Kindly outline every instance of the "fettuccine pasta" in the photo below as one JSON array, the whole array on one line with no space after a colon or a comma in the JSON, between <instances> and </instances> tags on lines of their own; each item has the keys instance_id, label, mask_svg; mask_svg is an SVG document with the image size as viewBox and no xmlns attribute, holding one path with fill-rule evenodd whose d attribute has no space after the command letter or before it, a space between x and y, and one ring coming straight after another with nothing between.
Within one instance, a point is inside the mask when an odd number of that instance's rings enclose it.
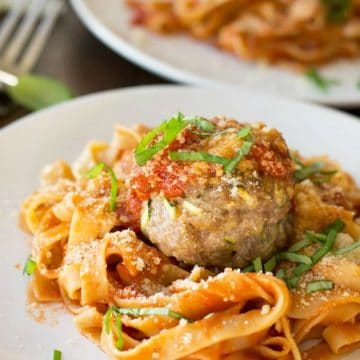
<instances>
[{"instance_id":1,"label":"fettuccine pasta","mask_svg":"<svg viewBox=\"0 0 360 360\"><path fill-rule=\"evenodd\" d=\"M281 191L280 184L293 187L287 194L292 197L291 222L285 225L276 225L277 234L282 234L282 227L287 227L287 250L273 250L271 259L258 257L247 266L205 266L188 262L168 255L162 241L153 245L151 223L157 215L156 194L146 201L144 190L147 185L141 176L143 188L133 187L135 174L137 187L140 174L150 171L150 165L134 165L151 147L139 152L140 145L156 131L139 126L132 129L116 127L111 143L90 142L72 166L61 160L45 168L41 176L41 187L24 201L21 210L21 226L33 235L32 252L24 271L32 275L31 290L37 302L63 302L74 315L74 323L79 331L94 342L113 359L187 359L191 360L240 359L316 359L321 351L331 356L351 351L360 346L359 324L360 302L360 249L356 241L360 236L359 214L360 204L360 191L350 176L335 163L326 158L303 159L295 153L296 162L289 165L283 151L281 161L273 146L263 159L257 152L278 134L260 124L237 128L238 138L232 137L231 132L238 122L217 117L211 121L201 118L188 118L178 115L177 120L182 127L171 141L178 141L175 145L167 145L174 149L185 144L196 150L189 142L209 141L208 146L221 146L213 157L200 155L207 159L194 162L199 181L213 171L212 166L223 176L222 168L254 172L255 163L274 177L286 176L281 182L276 182L274 190L280 209L286 207L286 193ZM167 216L177 222L188 212L194 220L206 211L190 202L190 197L183 203L175 202L179 195L179 189L172 195L168 186L159 193L165 208L161 221L165 224ZM237 169L224 160L226 143L229 139L242 142L241 148L249 147L247 155L237 163ZM234 181L230 182L228 174L225 182L230 186L230 193L238 192L235 198L252 210L261 199ZM141 209L134 200L134 189L141 190L143 198ZM235 239L229 236L220 252L234 246ZM168 120L163 137L168 139L171 128ZM176 241L176 229L174 224L172 241ZM262 186L270 187L268 176ZM286 175L289 169L296 183ZM264 234L263 242L273 239ZM215 139L216 135L223 138L218 144ZM151 144L159 140L154 134ZM298 266L303 269L296 278ZM333 237L333 245L325 249ZM205 137L205 132L212 133L212 137ZM210 159L213 163L209 165L203 164ZM199 136L202 140L194 140L193 136ZM248 256L240 251L237 256ZM317 345L306 345L315 340ZM140 209L138 216L134 209Z\"/></svg>"},{"instance_id":2,"label":"fettuccine pasta","mask_svg":"<svg viewBox=\"0 0 360 360\"><path fill-rule=\"evenodd\" d=\"M127 0L134 11L133 23L145 26L153 31L167 34L177 32L186 32L199 39L209 41L243 59L258 60L305 66L329 62L341 58L352 58L359 57L360 51L360 2L356 0L270 0L207 0L203 1L185 0Z\"/></svg>"}]
</instances>

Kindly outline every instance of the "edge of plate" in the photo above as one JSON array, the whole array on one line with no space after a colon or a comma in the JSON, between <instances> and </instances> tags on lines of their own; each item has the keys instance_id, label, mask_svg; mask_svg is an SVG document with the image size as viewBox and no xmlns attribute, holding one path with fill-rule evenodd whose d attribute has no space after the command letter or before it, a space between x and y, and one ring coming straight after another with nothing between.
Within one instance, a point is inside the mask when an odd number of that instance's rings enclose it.
<instances>
[{"instance_id":1,"label":"edge of plate","mask_svg":"<svg viewBox=\"0 0 360 360\"><path fill-rule=\"evenodd\" d=\"M260 98L271 100L279 104L285 104L310 109L308 110L315 109L332 114L337 113L343 120L355 123L360 127L360 120L355 116L336 109L326 107L322 105L311 103L306 103L296 99L284 98L262 93L256 93L246 88L226 86L219 88L203 88L199 86L179 85L168 85L149 85L128 87L117 89L105 90L82 96L67 101L24 116L13 122L0 128L0 139L8 133L8 131L12 131L25 123L36 121L39 113L49 113L67 108L68 107L76 106L80 103L85 103L104 96L126 96L147 93L150 91L157 92L166 91L177 92L181 93L182 92L194 91L207 93L208 92L218 92L222 95L224 95L224 91L232 93L245 93L260 99Z\"/></svg>"},{"instance_id":2,"label":"edge of plate","mask_svg":"<svg viewBox=\"0 0 360 360\"><path fill-rule=\"evenodd\" d=\"M207 87L237 87L247 89L251 91L251 87L245 84L233 85L224 83L220 81L206 78L189 72L185 70L181 70L139 50L118 36L99 20L96 16L86 4L85 0L70 0L71 5L81 21L86 27L98 40L106 45L116 53L129 61L146 70L156 74L160 77L186 84ZM320 96L291 96L281 95L282 98L304 101L316 104L348 108L354 108L360 106L360 98L340 99L327 99ZM262 91L261 94L269 94L265 91Z\"/></svg>"},{"instance_id":3,"label":"edge of plate","mask_svg":"<svg viewBox=\"0 0 360 360\"><path fill-rule=\"evenodd\" d=\"M182 83L205 86L224 85L220 82L200 77L194 74L189 74L188 72L180 70L157 59L137 49L116 35L99 21L98 19L82 0L70 0L70 3L81 21L87 28L100 42L104 43L116 53L139 66L162 77Z\"/></svg>"}]
</instances>

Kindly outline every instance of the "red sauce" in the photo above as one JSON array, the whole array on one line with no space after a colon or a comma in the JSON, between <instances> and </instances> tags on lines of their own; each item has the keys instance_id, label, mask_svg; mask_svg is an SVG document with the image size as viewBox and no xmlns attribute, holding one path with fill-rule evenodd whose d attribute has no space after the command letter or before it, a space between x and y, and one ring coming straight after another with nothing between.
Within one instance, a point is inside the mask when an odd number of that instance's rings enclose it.
<instances>
[{"instance_id":1,"label":"red sauce","mask_svg":"<svg viewBox=\"0 0 360 360\"><path fill-rule=\"evenodd\" d=\"M135 10L133 16L131 20L132 25L143 25L146 23L147 15L143 8L139 6L138 7L134 7Z\"/></svg>"},{"instance_id":2,"label":"red sauce","mask_svg":"<svg viewBox=\"0 0 360 360\"><path fill-rule=\"evenodd\" d=\"M127 196L126 203L118 204L117 209L117 214L122 220L121 226L126 228L130 228L135 231L140 230L139 217L141 210L141 201L136 197L131 197L129 193Z\"/></svg>"},{"instance_id":3,"label":"red sauce","mask_svg":"<svg viewBox=\"0 0 360 360\"><path fill-rule=\"evenodd\" d=\"M194 176L189 174L186 167L181 163L172 161L168 159L168 153L167 151L158 159L151 161L151 169L146 177L145 171L150 169L145 167L145 169L137 168L134 172L134 174L131 179L131 188L127 198L127 206L129 211L134 217L139 218L141 210L142 202L149 199L152 193L162 193L165 197L170 199L182 196L188 183Z\"/></svg>"},{"instance_id":4,"label":"red sauce","mask_svg":"<svg viewBox=\"0 0 360 360\"><path fill-rule=\"evenodd\" d=\"M169 159L169 151L175 151L194 141L194 135L188 131L184 131L183 138L183 143L178 140L173 141L169 147L161 153L156 155L144 167L135 166L130 179L131 185L131 189L128 194L126 203L129 213L137 219L140 218L142 203L150 198L152 193L161 193L168 199L179 197L183 195L189 182L195 179L195 175L191 173L191 167L184 165L184 162L173 161Z\"/></svg>"},{"instance_id":5,"label":"red sauce","mask_svg":"<svg viewBox=\"0 0 360 360\"><path fill-rule=\"evenodd\" d=\"M252 147L249 155L255 160L261 172L266 175L275 177L280 178L285 177L291 175L292 168L291 161L287 153L282 156L278 149L273 149L270 144L264 141L260 141L262 142L255 143Z\"/></svg>"}]
</instances>

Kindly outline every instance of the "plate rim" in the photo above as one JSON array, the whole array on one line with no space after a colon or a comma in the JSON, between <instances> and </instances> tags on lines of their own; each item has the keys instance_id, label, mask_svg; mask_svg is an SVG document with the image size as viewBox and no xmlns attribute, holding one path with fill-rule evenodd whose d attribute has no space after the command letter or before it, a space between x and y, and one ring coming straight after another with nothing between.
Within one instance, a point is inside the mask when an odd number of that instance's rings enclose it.
<instances>
[{"instance_id":1,"label":"plate rim","mask_svg":"<svg viewBox=\"0 0 360 360\"><path fill-rule=\"evenodd\" d=\"M152 91L184 91L215 92L228 93L240 92L249 96L266 99L291 106L299 106L308 110L315 109L332 114L336 114L345 120L351 122L360 126L360 118L336 108L328 107L321 104L305 102L297 99L282 97L266 93L259 93L247 88L242 87L226 86L219 88L207 88L196 85L178 84L157 84L155 85L141 85L125 87L99 91L92 93L76 97L61 103L56 104L41 110L36 111L25 115L0 128L0 140L7 135L8 132L31 122L37 121L39 114L43 114L50 113L64 109L99 98L106 96L121 96L136 95L138 93L146 93Z\"/></svg>"},{"instance_id":2,"label":"plate rim","mask_svg":"<svg viewBox=\"0 0 360 360\"><path fill-rule=\"evenodd\" d=\"M90 8L86 0L68 0L80 20L90 33L94 35L98 40L120 56L132 63L140 67L165 79L178 82L182 84L207 87L237 87L252 90L252 87L243 83L233 85L222 81L201 76L187 70L180 69L141 50L114 33ZM308 95L301 96L281 94L279 93L278 97L323 105L352 109L360 106L360 94L358 98L347 98L330 99ZM270 93L264 89L261 93L266 94Z\"/></svg>"},{"instance_id":3,"label":"plate rim","mask_svg":"<svg viewBox=\"0 0 360 360\"><path fill-rule=\"evenodd\" d=\"M92 34L101 42L106 45L116 53L138 66L169 80L174 80L184 84L207 86L222 85L222 83L215 80L207 79L183 70L180 70L158 59L139 50L131 45L120 37L118 37L105 25L94 14L86 4L86 2L81 0L70 0L70 3L81 21ZM192 80L196 78L196 82Z\"/></svg>"}]
</instances>

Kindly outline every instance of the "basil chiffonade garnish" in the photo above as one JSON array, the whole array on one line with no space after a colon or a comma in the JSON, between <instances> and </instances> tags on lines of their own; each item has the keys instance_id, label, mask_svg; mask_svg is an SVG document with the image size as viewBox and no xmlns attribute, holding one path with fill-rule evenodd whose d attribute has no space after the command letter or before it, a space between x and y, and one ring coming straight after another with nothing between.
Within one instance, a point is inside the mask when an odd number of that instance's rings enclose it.
<instances>
[{"instance_id":1,"label":"basil chiffonade garnish","mask_svg":"<svg viewBox=\"0 0 360 360\"><path fill-rule=\"evenodd\" d=\"M115 174L113 170L104 163L102 162L101 162L97 164L85 174L88 179L93 179L97 177L101 172L105 171L109 174L111 181L111 185L109 203L110 211L115 211L116 207L116 199L118 191L118 182Z\"/></svg>"},{"instance_id":2,"label":"basil chiffonade garnish","mask_svg":"<svg viewBox=\"0 0 360 360\"><path fill-rule=\"evenodd\" d=\"M32 259L31 254L27 259L23 269L23 274L28 274L26 275L31 276L36 269L36 262Z\"/></svg>"},{"instance_id":3,"label":"basil chiffonade garnish","mask_svg":"<svg viewBox=\"0 0 360 360\"><path fill-rule=\"evenodd\" d=\"M122 333L122 328L121 315L125 315L134 317L145 316L157 315L164 316L168 316L179 320L184 319L190 321L185 317L179 313L166 308L119 308L115 306L110 306L104 316L104 330L106 334L110 334L110 324L111 316L115 316L115 325L117 340L115 345L120 351L123 347L124 341Z\"/></svg>"},{"instance_id":4,"label":"basil chiffonade garnish","mask_svg":"<svg viewBox=\"0 0 360 360\"><path fill-rule=\"evenodd\" d=\"M142 139L135 149L135 159L138 165L145 165L154 155L162 150L173 141L180 132L189 124L193 125L205 134L210 134L214 133L215 128L214 124L207 120L198 116L188 116L178 113L170 119L164 122L157 127L147 133ZM230 159L200 151L170 151L169 154L170 159L176 161L203 161L220 164L224 166L225 173L231 173L244 156L248 154L253 143L249 136L252 127L245 127L240 129L237 135L238 138L244 138L244 142L235 157ZM155 140L159 135L160 139L156 141Z\"/></svg>"}]
</instances>

